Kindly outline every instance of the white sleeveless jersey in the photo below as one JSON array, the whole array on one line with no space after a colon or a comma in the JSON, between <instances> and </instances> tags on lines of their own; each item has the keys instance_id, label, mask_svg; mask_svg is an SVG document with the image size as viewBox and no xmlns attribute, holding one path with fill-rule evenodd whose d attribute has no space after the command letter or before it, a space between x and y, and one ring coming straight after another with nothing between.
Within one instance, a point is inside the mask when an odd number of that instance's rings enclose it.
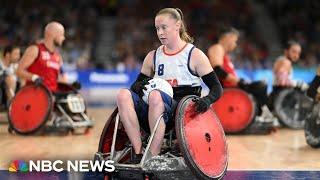
<instances>
[{"instance_id":1,"label":"white sleeveless jersey","mask_svg":"<svg viewBox=\"0 0 320 180\"><path fill-rule=\"evenodd\" d=\"M190 67L190 63L191 53L195 46L189 43L181 50L181 51L176 54L172 55L166 54L164 51L164 47L163 45L158 48L155 52L153 60L154 62L154 69L155 73L154 77L161 78L166 80L170 83L172 87L190 86L194 87L197 86L201 86L201 81L200 77L199 77L191 71Z\"/></svg>"}]
</instances>

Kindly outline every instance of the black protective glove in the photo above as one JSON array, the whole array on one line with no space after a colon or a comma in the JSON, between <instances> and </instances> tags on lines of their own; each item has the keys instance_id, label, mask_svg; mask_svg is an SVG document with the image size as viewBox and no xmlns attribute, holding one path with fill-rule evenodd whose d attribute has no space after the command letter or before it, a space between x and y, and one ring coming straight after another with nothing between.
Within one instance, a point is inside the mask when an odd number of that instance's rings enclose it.
<instances>
[{"instance_id":1,"label":"black protective glove","mask_svg":"<svg viewBox=\"0 0 320 180\"><path fill-rule=\"evenodd\" d=\"M194 103L195 102L194 106L195 108L195 112L198 113L203 113L207 111L210 107L212 101L209 99L210 98L206 96L201 98L198 97L193 99Z\"/></svg>"},{"instance_id":2,"label":"black protective glove","mask_svg":"<svg viewBox=\"0 0 320 180\"><path fill-rule=\"evenodd\" d=\"M71 85L74 89L79 90L81 89L81 83L78 81L74 81Z\"/></svg>"},{"instance_id":3,"label":"black protective glove","mask_svg":"<svg viewBox=\"0 0 320 180\"><path fill-rule=\"evenodd\" d=\"M147 88L145 86L149 84L148 80L144 80L140 81L136 81L133 85L132 83L131 90L136 93L141 97L143 96L143 90L147 90Z\"/></svg>"},{"instance_id":4,"label":"black protective glove","mask_svg":"<svg viewBox=\"0 0 320 180\"><path fill-rule=\"evenodd\" d=\"M245 81L245 80L241 78L238 83L239 84L237 84L240 89L247 90L249 85L249 83Z\"/></svg>"},{"instance_id":5,"label":"black protective glove","mask_svg":"<svg viewBox=\"0 0 320 180\"><path fill-rule=\"evenodd\" d=\"M36 86L38 86L42 84L43 83L43 79L40 77L37 78L33 81Z\"/></svg>"},{"instance_id":6,"label":"black protective glove","mask_svg":"<svg viewBox=\"0 0 320 180\"><path fill-rule=\"evenodd\" d=\"M302 81L297 81L294 85L295 89L299 90L303 92L306 92L308 90L309 86L308 84Z\"/></svg>"},{"instance_id":7,"label":"black protective glove","mask_svg":"<svg viewBox=\"0 0 320 180\"><path fill-rule=\"evenodd\" d=\"M211 104L218 100L221 96L223 92L223 90L218 78L214 72L215 71L211 71L211 72L201 77L203 81L207 86L210 90L208 95L204 97L200 98L199 97L194 99L193 101L195 101L194 108L195 106L195 113L203 113L207 111L210 107Z\"/></svg>"},{"instance_id":8,"label":"black protective glove","mask_svg":"<svg viewBox=\"0 0 320 180\"><path fill-rule=\"evenodd\" d=\"M320 86L320 76L318 75L317 74L311 82L309 87L307 91L307 95L311 98L315 98L317 94L317 90Z\"/></svg>"}]
</instances>

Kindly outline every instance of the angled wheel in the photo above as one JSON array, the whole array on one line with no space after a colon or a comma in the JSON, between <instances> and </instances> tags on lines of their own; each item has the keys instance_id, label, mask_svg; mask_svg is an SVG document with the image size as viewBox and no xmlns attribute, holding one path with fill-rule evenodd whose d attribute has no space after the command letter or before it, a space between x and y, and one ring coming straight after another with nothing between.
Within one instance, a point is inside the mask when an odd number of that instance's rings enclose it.
<instances>
[{"instance_id":1,"label":"angled wheel","mask_svg":"<svg viewBox=\"0 0 320 180\"><path fill-rule=\"evenodd\" d=\"M52 110L52 97L51 93L45 86L41 85L37 86L33 85L29 85L24 87L16 94L11 103L9 107L8 113L8 117L10 125L13 130L19 134L30 134L35 132L44 126L49 117Z\"/></svg>"},{"instance_id":2,"label":"angled wheel","mask_svg":"<svg viewBox=\"0 0 320 180\"><path fill-rule=\"evenodd\" d=\"M179 145L183 156L186 163L191 170L198 178L203 179L221 179L224 175L226 171L227 167L227 147L225 135L222 127L216 114L210 108L206 113L194 115L194 108L192 100L193 96L188 96L181 100L178 106L176 116L176 132Z\"/></svg>"},{"instance_id":3,"label":"angled wheel","mask_svg":"<svg viewBox=\"0 0 320 180\"><path fill-rule=\"evenodd\" d=\"M218 101L214 103L211 107L216 113L220 120L222 126L226 133L237 133L242 131L248 127L253 121L256 113L256 105L254 99L251 95L244 91L240 89L234 88L225 88L222 96L221 96Z\"/></svg>"},{"instance_id":4,"label":"angled wheel","mask_svg":"<svg viewBox=\"0 0 320 180\"><path fill-rule=\"evenodd\" d=\"M320 103L319 103L314 106L311 114L307 118L305 122L305 136L307 144L314 148L319 148L320 146Z\"/></svg>"},{"instance_id":5,"label":"angled wheel","mask_svg":"<svg viewBox=\"0 0 320 180\"><path fill-rule=\"evenodd\" d=\"M106 122L101 135L100 138L98 150L98 152L105 154L111 152L111 148L112 144L114 130L115 126L115 122L118 111L118 108L116 108L110 116ZM118 129L116 142L115 146L115 150L118 151L124 149L126 144L129 140L124 129ZM106 173L104 179L116 179L116 177L114 177L112 173Z\"/></svg>"},{"instance_id":6,"label":"angled wheel","mask_svg":"<svg viewBox=\"0 0 320 180\"><path fill-rule=\"evenodd\" d=\"M115 124L115 122L116 116L118 112L118 109L116 108L106 122L104 128L100 137L98 152L105 153L109 153L111 150L112 141ZM122 150L125 146L125 145L128 141L129 140L124 129L118 129L117 139L116 146L116 150Z\"/></svg>"},{"instance_id":7,"label":"angled wheel","mask_svg":"<svg viewBox=\"0 0 320 180\"><path fill-rule=\"evenodd\" d=\"M293 129L303 129L305 124L305 120L307 116L311 111L311 104L310 102L301 91L295 89L289 88L291 89L285 89L280 92L279 93L275 98L274 104L274 108L275 114L278 118L281 123L286 126Z\"/></svg>"}]
</instances>

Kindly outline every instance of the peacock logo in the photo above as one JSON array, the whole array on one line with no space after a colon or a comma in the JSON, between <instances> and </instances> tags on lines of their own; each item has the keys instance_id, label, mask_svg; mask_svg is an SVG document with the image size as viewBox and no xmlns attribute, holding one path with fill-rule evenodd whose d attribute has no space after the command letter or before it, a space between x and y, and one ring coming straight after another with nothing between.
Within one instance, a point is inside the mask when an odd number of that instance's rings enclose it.
<instances>
[{"instance_id":1,"label":"peacock logo","mask_svg":"<svg viewBox=\"0 0 320 180\"><path fill-rule=\"evenodd\" d=\"M10 171L8 172L15 172L13 173L20 172L28 172L29 168L28 169L28 164L24 161L20 160L17 160L13 161L10 165L8 170Z\"/></svg>"}]
</instances>

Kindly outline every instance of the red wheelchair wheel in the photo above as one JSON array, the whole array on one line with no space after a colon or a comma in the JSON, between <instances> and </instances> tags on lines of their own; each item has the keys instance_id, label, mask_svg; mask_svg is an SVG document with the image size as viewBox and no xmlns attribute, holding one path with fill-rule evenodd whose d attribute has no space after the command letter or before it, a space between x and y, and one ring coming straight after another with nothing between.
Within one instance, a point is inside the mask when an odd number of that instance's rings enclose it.
<instances>
[{"instance_id":1,"label":"red wheelchair wheel","mask_svg":"<svg viewBox=\"0 0 320 180\"><path fill-rule=\"evenodd\" d=\"M116 108L106 122L104 128L100 137L98 152L104 153L108 153L111 152L111 148L114 130L115 126L115 122L118 111L118 109ZM126 142L130 141L129 140L123 128L122 129L118 129L116 143L115 148L117 151L122 150L125 146Z\"/></svg>"},{"instance_id":2,"label":"red wheelchair wheel","mask_svg":"<svg viewBox=\"0 0 320 180\"><path fill-rule=\"evenodd\" d=\"M49 90L45 86L41 85L37 86L33 85L27 85L20 90L15 96L12 100L9 108L8 115L10 125L14 131L20 134L30 134L35 132L39 129L45 124L49 117L52 110L52 102L53 104L52 96Z\"/></svg>"},{"instance_id":3,"label":"red wheelchair wheel","mask_svg":"<svg viewBox=\"0 0 320 180\"><path fill-rule=\"evenodd\" d=\"M251 95L242 90L234 88L226 88L224 92L220 99L211 106L214 110L219 118L225 132L232 133L236 133L240 132L249 126L251 122L253 122L254 116L255 118L256 106L255 101Z\"/></svg>"},{"instance_id":4,"label":"red wheelchair wheel","mask_svg":"<svg viewBox=\"0 0 320 180\"><path fill-rule=\"evenodd\" d=\"M195 175L201 179L218 179L222 178L226 171L227 167L227 147L225 135L222 127L216 114L210 108L206 113L194 115L194 104L192 101L193 96L188 96L181 100L178 106L178 110L176 116L176 131L177 137L182 154L188 167L193 171Z\"/></svg>"}]
</instances>

